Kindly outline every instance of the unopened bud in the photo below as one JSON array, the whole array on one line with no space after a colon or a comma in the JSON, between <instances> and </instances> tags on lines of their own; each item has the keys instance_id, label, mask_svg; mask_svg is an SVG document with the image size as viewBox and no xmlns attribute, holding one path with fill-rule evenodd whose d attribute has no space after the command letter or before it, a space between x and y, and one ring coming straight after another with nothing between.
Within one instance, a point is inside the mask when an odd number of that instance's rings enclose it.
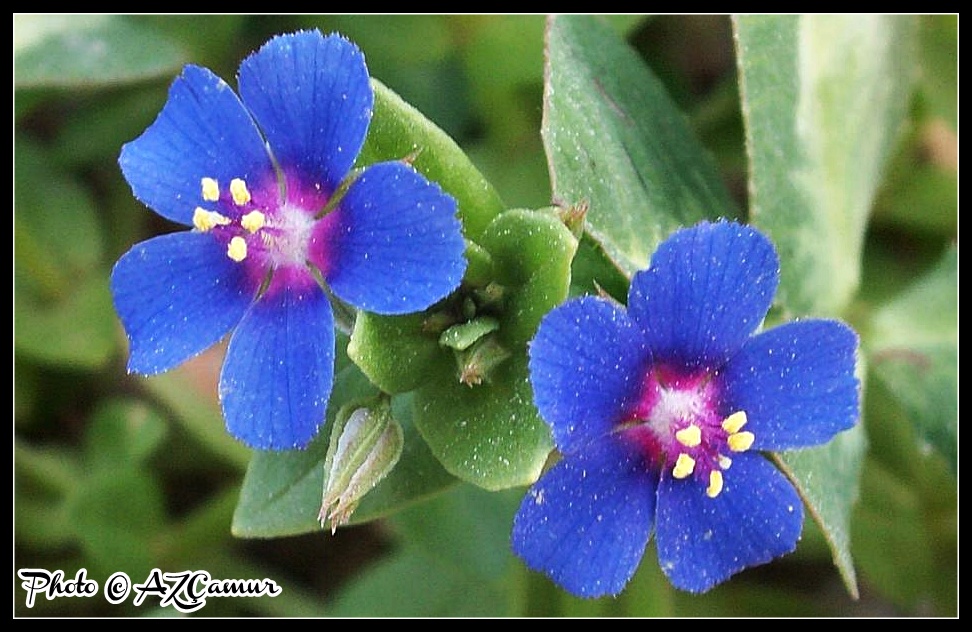
<instances>
[{"instance_id":1,"label":"unopened bud","mask_svg":"<svg viewBox=\"0 0 972 632\"><path fill-rule=\"evenodd\" d=\"M471 347L464 351L457 351L456 356L459 367L459 381L468 386L475 386L480 384L484 381L490 381L492 372L501 364L510 357L511 353L499 342L495 334L491 334L483 337L474 343Z\"/></svg>"},{"instance_id":2,"label":"unopened bud","mask_svg":"<svg viewBox=\"0 0 972 632\"><path fill-rule=\"evenodd\" d=\"M330 521L332 534L340 526L347 523L362 498L390 472L397 463L402 452L404 441L401 427L391 414L390 403L386 398L369 407L347 406L340 410L336 418L324 464L325 476L321 509L318 518L322 526Z\"/></svg>"}]
</instances>

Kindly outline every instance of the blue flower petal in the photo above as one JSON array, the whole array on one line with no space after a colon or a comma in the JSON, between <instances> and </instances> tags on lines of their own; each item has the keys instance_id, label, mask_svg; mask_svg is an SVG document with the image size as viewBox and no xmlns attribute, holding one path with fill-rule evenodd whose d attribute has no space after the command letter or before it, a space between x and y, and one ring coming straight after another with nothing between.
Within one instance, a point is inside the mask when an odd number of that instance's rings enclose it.
<instances>
[{"instance_id":1,"label":"blue flower petal","mask_svg":"<svg viewBox=\"0 0 972 632\"><path fill-rule=\"evenodd\" d=\"M659 563L674 586L690 592L704 592L743 569L768 562L795 549L803 524L803 513L801 501L794 487L774 466L756 452L733 455L732 465L724 474L724 488L716 498L708 498L704 488L693 480L676 480L665 474L658 488L656 535Z\"/></svg>"},{"instance_id":2,"label":"blue flower petal","mask_svg":"<svg viewBox=\"0 0 972 632\"><path fill-rule=\"evenodd\" d=\"M396 162L376 164L366 169L352 184L336 209L320 221L311 242L311 259L319 268L335 295L358 308L381 314L401 314L424 310L447 295L460 284L466 265L464 255L465 247L454 199L407 165Z\"/></svg>"},{"instance_id":3,"label":"blue flower petal","mask_svg":"<svg viewBox=\"0 0 972 632\"><path fill-rule=\"evenodd\" d=\"M768 311L777 287L779 262L773 244L764 236L750 227L728 222L712 223L706 223L678 231L660 245L653 257L649 269L635 274L630 287L628 305L629 315L644 329L656 361L671 363L686 369L718 367L737 351L758 326Z\"/></svg>"},{"instance_id":4,"label":"blue flower petal","mask_svg":"<svg viewBox=\"0 0 972 632\"><path fill-rule=\"evenodd\" d=\"M513 550L532 569L543 572L568 591L584 597L594 597L619 593L638 567L650 535L655 507L656 477L646 468L642 457L612 437L592 443L581 453L566 456L539 480L524 498L514 520L511 541Z\"/></svg>"},{"instance_id":5,"label":"blue flower petal","mask_svg":"<svg viewBox=\"0 0 972 632\"><path fill-rule=\"evenodd\" d=\"M255 296L257 288L247 281L242 268L226 256L225 248L209 235L191 232L180 232L156 237L136 245L117 261L112 272L110 284L115 306L130 341L129 371L151 375L170 369L219 341L241 318Z\"/></svg>"},{"instance_id":6,"label":"blue flower petal","mask_svg":"<svg viewBox=\"0 0 972 632\"><path fill-rule=\"evenodd\" d=\"M120 167L136 198L167 219L191 226L194 209L202 204L201 181L203 177L215 178L221 185L227 185L232 178L242 178L252 185L273 177L274 171L263 141L252 119L232 89L221 79L205 68L187 66L171 86L167 102L156 120L140 137L124 146L119 159Z\"/></svg>"},{"instance_id":7,"label":"blue flower petal","mask_svg":"<svg viewBox=\"0 0 972 632\"><path fill-rule=\"evenodd\" d=\"M324 293L315 287L300 293L283 286L260 298L246 314L231 338L220 378L219 392L226 424L230 433L251 447L268 450L303 448L312 440L325 420L326 407L332 386L335 345L331 307Z\"/></svg>"},{"instance_id":8,"label":"blue flower petal","mask_svg":"<svg viewBox=\"0 0 972 632\"><path fill-rule=\"evenodd\" d=\"M585 297L570 301L554 309L544 317L530 346L529 368L535 403L542 417L552 428L554 440L561 452L570 453L594 439L613 431L636 402L641 387L640 380L648 368L649 357L642 343L643 336L622 308L607 300L591 297Z\"/></svg>"},{"instance_id":9,"label":"blue flower petal","mask_svg":"<svg viewBox=\"0 0 972 632\"><path fill-rule=\"evenodd\" d=\"M320 185L328 196L349 172L363 144L372 113L373 96L363 55L355 45L338 35L323 36L316 30L276 36L244 61L239 70L240 94L262 129L277 160L286 173L299 173L305 186Z\"/></svg>"},{"instance_id":10,"label":"blue flower petal","mask_svg":"<svg viewBox=\"0 0 972 632\"><path fill-rule=\"evenodd\" d=\"M859 383L855 375L857 336L850 328L840 322L825 320L807 320L788 323L757 335L725 366L723 374L725 413L744 410L748 419L746 430L752 431L756 438L752 447L763 450L780 450L805 447L826 442L839 432L854 426L859 414Z\"/></svg>"}]
</instances>

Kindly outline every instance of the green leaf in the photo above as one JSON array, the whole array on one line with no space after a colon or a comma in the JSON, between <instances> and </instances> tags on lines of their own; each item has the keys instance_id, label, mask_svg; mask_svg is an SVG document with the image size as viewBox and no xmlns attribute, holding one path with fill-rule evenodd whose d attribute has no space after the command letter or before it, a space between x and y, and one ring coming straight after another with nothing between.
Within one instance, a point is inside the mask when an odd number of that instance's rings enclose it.
<instances>
[{"instance_id":1,"label":"green leaf","mask_svg":"<svg viewBox=\"0 0 972 632\"><path fill-rule=\"evenodd\" d=\"M496 282L506 288L506 300L500 320L500 334L513 350L525 344L533 336L542 317L566 298L571 276L571 263L577 249L577 241L552 210L537 211L518 209L505 212L490 225L482 237L481 245L491 254L496 272Z\"/></svg>"},{"instance_id":2,"label":"green leaf","mask_svg":"<svg viewBox=\"0 0 972 632\"><path fill-rule=\"evenodd\" d=\"M16 281L19 289L27 290L40 299L55 300L69 294L79 278L91 273L99 264L104 252L103 233L94 204L87 192L69 173L60 170L51 164L50 157L40 145L19 137L15 140L14 243Z\"/></svg>"},{"instance_id":3,"label":"green leaf","mask_svg":"<svg viewBox=\"0 0 972 632\"><path fill-rule=\"evenodd\" d=\"M510 546L510 526L523 494L522 490L508 490L501 492L489 492L471 485L463 484L431 500L401 512L390 519L392 527L412 544L421 547L430 555L469 576L485 580L500 580L510 568L514 559Z\"/></svg>"},{"instance_id":4,"label":"green leaf","mask_svg":"<svg viewBox=\"0 0 972 632\"><path fill-rule=\"evenodd\" d=\"M926 15L920 16L922 59L921 92L930 105L931 114L944 118L953 130L957 130L958 86L958 14L944 15Z\"/></svg>"},{"instance_id":5,"label":"green leaf","mask_svg":"<svg viewBox=\"0 0 972 632\"><path fill-rule=\"evenodd\" d=\"M357 165L362 166L381 161L406 160L429 179L437 183L457 200L458 211L466 236L475 240L493 218L503 210L503 204L495 190L456 143L448 135L379 81L371 79L375 95L374 114L364 146L357 160Z\"/></svg>"},{"instance_id":6,"label":"green leaf","mask_svg":"<svg viewBox=\"0 0 972 632\"><path fill-rule=\"evenodd\" d=\"M156 480L140 469L132 467L122 467L114 470L104 469L85 477L77 492L67 500L67 518L74 527L83 548L96 569L106 574L124 570L131 576L145 577L152 568L153 557L152 538L158 533L165 516L162 492Z\"/></svg>"},{"instance_id":7,"label":"green leaf","mask_svg":"<svg viewBox=\"0 0 972 632\"><path fill-rule=\"evenodd\" d=\"M957 509L956 488L948 486L949 475L942 468L932 482L935 486L915 484L900 476L900 472L884 467L869 458L866 468L861 502L856 515L854 532L855 550L863 579L874 590L900 608L927 616L955 616L958 583ZM951 502L951 512L932 505L936 502ZM921 456L914 452L913 458L921 460ZM890 551L902 552L893 556Z\"/></svg>"},{"instance_id":8,"label":"green leaf","mask_svg":"<svg viewBox=\"0 0 972 632\"><path fill-rule=\"evenodd\" d=\"M391 555L357 576L338 594L331 613L336 616L501 616L509 614L504 604L509 603L508 574L513 558L509 545L509 527L521 493L492 493L467 485L462 485L427 502L399 513L390 520L393 531L401 542Z\"/></svg>"},{"instance_id":9,"label":"green leaf","mask_svg":"<svg viewBox=\"0 0 972 632\"><path fill-rule=\"evenodd\" d=\"M107 278L99 278L91 276L77 283L68 296L53 304L42 303L25 293L19 293L14 309L15 349L17 353L38 362L90 369L102 368L115 352L117 344L115 318Z\"/></svg>"},{"instance_id":10,"label":"green leaf","mask_svg":"<svg viewBox=\"0 0 972 632\"><path fill-rule=\"evenodd\" d=\"M507 361L494 375L491 381L475 386L467 386L458 380L452 367L442 371L415 393L415 421L432 451L449 473L486 489L496 490L533 483L538 478L552 446L549 430L537 413L533 404L525 354L520 353Z\"/></svg>"},{"instance_id":11,"label":"green leaf","mask_svg":"<svg viewBox=\"0 0 972 632\"><path fill-rule=\"evenodd\" d=\"M135 400L106 400L92 415L85 436L85 466L92 470L100 468L110 470L117 469L125 465L134 467L145 461L158 448L165 437L167 429L164 421L158 413L143 403Z\"/></svg>"},{"instance_id":12,"label":"green leaf","mask_svg":"<svg viewBox=\"0 0 972 632\"><path fill-rule=\"evenodd\" d=\"M895 397L914 426L920 440L931 446L947 460L953 473L957 473L958 373L958 265L957 248L952 246L944 253L936 267L904 292L874 313L867 332L866 345L873 373Z\"/></svg>"},{"instance_id":13,"label":"green leaf","mask_svg":"<svg viewBox=\"0 0 972 632\"><path fill-rule=\"evenodd\" d=\"M280 537L322 530L318 517L322 500L325 462L329 436L337 410L348 403L378 394L374 388L356 367L350 365L337 375L328 411L328 423L322 433L306 450L275 452L260 451L255 453L247 471L241 490L239 503L233 517L232 531L237 537L254 538ZM412 425L410 396L393 397L392 414L401 425L404 433L404 448L396 466L362 501L350 519L351 524L367 522L440 491L454 483L455 479L444 472Z\"/></svg>"},{"instance_id":14,"label":"green leaf","mask_svg":"<svg viewBox=\"0 0 972 632\"><path fill-rule=\"evenodd\" d=\"M953 616L957 608L958 574L958 483L954 471L944 458L917 441L914 427L904 414L896 396L872 371L867 386L866 419L870 445L862 479L861 499L856 509L853 532L854 554L863 583L900 609L899 614L923 614L927 616ZM889 555L889 551L901 552L897 555Z\"/></svg>"},{"instance_id":15,"label":"green leaf","mask_svg":"<svg viewBox=\"0 0 972 632\"><path fill-rule=\"evenodd\" d=\"M734 22L737 45L743 111L750 164L750 220L769 234L779 249L782 265L779 298L794 314L838 315L855 294L859 281L863 238L873 199L905 118L914 81L917 31L913 16L788 15L784 16L739 16Z\"/></svg>"},{"instance_id":16,"label":"green leaf","mask_svg":"<svg viewBox=\"0 0 972 632\"><path fill-rule=\"evenodd\" d=\"M834 563L838 569L848 591L856 599L858 595L857 579L850 548L851 518L853 509L859 495L860 479L863 461L867 446L866 434L859 423L855 428L842 433L823 446L802 450L784 452L778 456L782 466L797 487L809 510L811 516L821 528L832 551Z\"/></svg>"},{"instance_id":17,"label":"green leaf","mask_svg":"<svg viewBox=\"0 0 972 632\"><path fill-rule=\"evenodd\" d=\"M49 87L62 88L95 87L130 82L172 73L183 63L185 56L178 44L154 31L134 24L122 17L99 15L54 16L40 14L26 15L14 15L14 68L16 89Z\"/></svg>"},{"instance_id":18,"label":"green leaf","mask_svg":"<svg viewBox=\"0 0 972 632\"><path fill-rule=\"evenodd\" d=\"M102 367L116 347L115 319L105 271L99 268L104 252L103 235L94 205L84 188L67 173L52 166L49 157L41 147L26 139L16 139L15 144L15 230L14 234L15 284L15 350L36 361L90 368Z\"/></svg>"},{"instance_id":19,"label":"green leaf","mask_svg":"<svg viewBox=\"0 0 972 632\"><path fill-rule=\"evenodd\" d=\"M500 585L475 578L435 559L424 551L415 547L406 547L394 553L363 572L337 594L329 613L335 617L498 617L496 603L502 603L504 592Z\"/></svg>"},{"instance_id":20,"label":"green leaf","mask_svg":"<svg viewBox=\"0 0 972 632\"><path fill-rule=\"evenodd\" d=\"M428 370L437 361L446 363L449 359L437 342L438 334L427 331L423 325L428 316L422 313L399 316L380 316L361 311L357 316L347 351L348 355L374 384L384 391L391 394L408 392L419 386L427 377Z\"/></svg>"},{"instance_id":21,"label":"green leaf","mask_svg":"<svg viewBox=\"0 0 972 632\"><path fill-rule=\"evenodd\" d=\"M482 244L492 257L496 272L496 281L505 288L502 311L495 315L501 326L494 335L511 357L494 369L483 383L471 387L459 381L456 368L442 362L415 395L415 422L433 452L449 472L462 479L491 490L529 484L537 479L552 446L548 428L538 415L533 403L527 368L526 343L533 335L543 315L566 298L570 280L570 267L578 242L555 214L547 211L513 210L501 214L483 233Z\"/></svg>"},{"instance_id":22,"label":"green leaf","mask_svg":"<svg viewBox=\"0 0 972 632\"><path fill-rule=\"evenodd\" d=\"M646 267L657 244L676 228L705 218L732 217L739 215L712 161L661 84L637 55L608 24L591 16L557 16L548 19L546 74L542 134L549 164L555 202L566 207L588 203L587 230L617 266L629 273Z\"/></svg>"}]
</instances>

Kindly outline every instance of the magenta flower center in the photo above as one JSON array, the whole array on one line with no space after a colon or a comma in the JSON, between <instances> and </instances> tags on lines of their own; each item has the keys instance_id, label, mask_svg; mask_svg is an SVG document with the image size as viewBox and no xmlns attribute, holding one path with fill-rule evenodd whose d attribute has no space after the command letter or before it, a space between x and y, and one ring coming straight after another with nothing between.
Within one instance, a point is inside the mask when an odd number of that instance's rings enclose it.
<instances>
[{"instance_id":1,"label":"magenta flower center","mask_svg":"<svg viewBox=\"0 0 972 632\"><path fill-rule=\"evenodd\" d=\"M755 438L753 433L741 429L747 422L745 411L736 411L726 417L720 414L720 396L718 375L704 371L692 374L688 374L656 365L643 378L640 396L632 413L621 427L621 432L637 444L653 467L668 472L676 479L695 480L705 486L707 494L714 499L722 491L724 480L723 472L732 465L731 453L749 450Z\"/></svg>"},{"instance_id":2,"label":"magenta flower center","mask_svg":"<svg viewBox=\"0 0 972 632\"><path fill-rule=\"evenodd\" d=\"M271 182L251 193L245 181L238 178L231 180L226 187L212 178L201 178L202 204L194 210L193 225L202 232L211 232L215 238L225 245L227 257L245 267L248 276L256 288L268 281L268 274L279 275L280 279L290 287L305 287L316 282L309 268L311 238L316 219L313 212L300 204L281 202L276 182Z\"/></svg>"}]
</instances>

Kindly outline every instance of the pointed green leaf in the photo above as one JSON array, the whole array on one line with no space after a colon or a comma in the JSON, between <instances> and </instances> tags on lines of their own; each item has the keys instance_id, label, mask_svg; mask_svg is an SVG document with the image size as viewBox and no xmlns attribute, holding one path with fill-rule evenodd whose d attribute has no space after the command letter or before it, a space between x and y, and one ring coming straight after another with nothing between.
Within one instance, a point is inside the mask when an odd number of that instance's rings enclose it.
<instances>
[{"instance_id":1,"label":"pointed green leaf","mask_svg":"<svg viewBox=\"0 0 972 632\"><path fill-rule=\"evenodd\" d=\"M14 15L14 57L15 87L20 88L53 87L61 88L94 87L129 82L175 72L184 60L184 52L176 43L150 29L134 24L124 17L101 15L74 15L66 16L35 14L26 15Z\"/></svg>"},{"instance_id":2,"label":"pointed green leaf","mask_svg":"<svg viewBox=\"0 0 972 632\"><path fill-rule=\"evenodd\" d=\"M494 217L503 210L503 204L494 188L476 168L458 145L444 132L377 79L371 79L375 94L374 113L366 141L357 161L358 166L389 160L406 160L429 179L437 183L457 200L459 216L463 223L465 235L475 240Z\"/></svg>"},{"instance_id":3,"label":"pointed green leaf","mask_svg":"<svg viewBox=\"0 0 972 632\"><path fill-rule=\"evenodd\" d=\"M958 373L958 267L957 248L953 246L946 251L936 267L903 293L874 313L866 339L871 369L898 401L916 429L919 438L940 453L949 464L953 473L957 473Z\"/></svg>"},{"instance_id":4,"label":"pointed green leaf","mask_svg":"<svg viewBox=\"0 0 972 632\"><path fill-rule=\"evenodd\" d=\"M780 251L782 266L779 299L795 314L837 315L846 306L858 287L863 237L873 199L906 114L915 75L917 24L912 16L848 15L778 16L739 16L735 21L743 111L750 164L750 220L770 235Z\"/></svg>"},{"instance_id":5,"label":"pointed green leaf","mask_svg":"<svg viewBox=\"0 0 972 632\"><path fill-rule=\"evenodd\" d=\"M548 159L555 200L566 207L588 202L587 230L616 264L628 273L645 268L656 245L674 229L706 218L733 217L738 214L713 162L657 78L614 29L598 18L587 16L556 16L548 19L546 73L542 134Z\"/></svg>"},{"instance_id":6,"label":"pointed green leaf","mask_svg":"<svg viewBox=\"0 0 972 632\"><path fill-rule=\"evenodd\" d=\"M796 486L808 508L810 516L817 522L825 536L833 554L834 563L839 571L848 591L855 599L858 595L857 578L852 559L850 533L852 512L859 495L859 484L863 461L866 450L866 435L862 426L858 425L852 429L840 434L824 446L782 453L779 457L783 467Z\"/></svg>"}]
</instances>

